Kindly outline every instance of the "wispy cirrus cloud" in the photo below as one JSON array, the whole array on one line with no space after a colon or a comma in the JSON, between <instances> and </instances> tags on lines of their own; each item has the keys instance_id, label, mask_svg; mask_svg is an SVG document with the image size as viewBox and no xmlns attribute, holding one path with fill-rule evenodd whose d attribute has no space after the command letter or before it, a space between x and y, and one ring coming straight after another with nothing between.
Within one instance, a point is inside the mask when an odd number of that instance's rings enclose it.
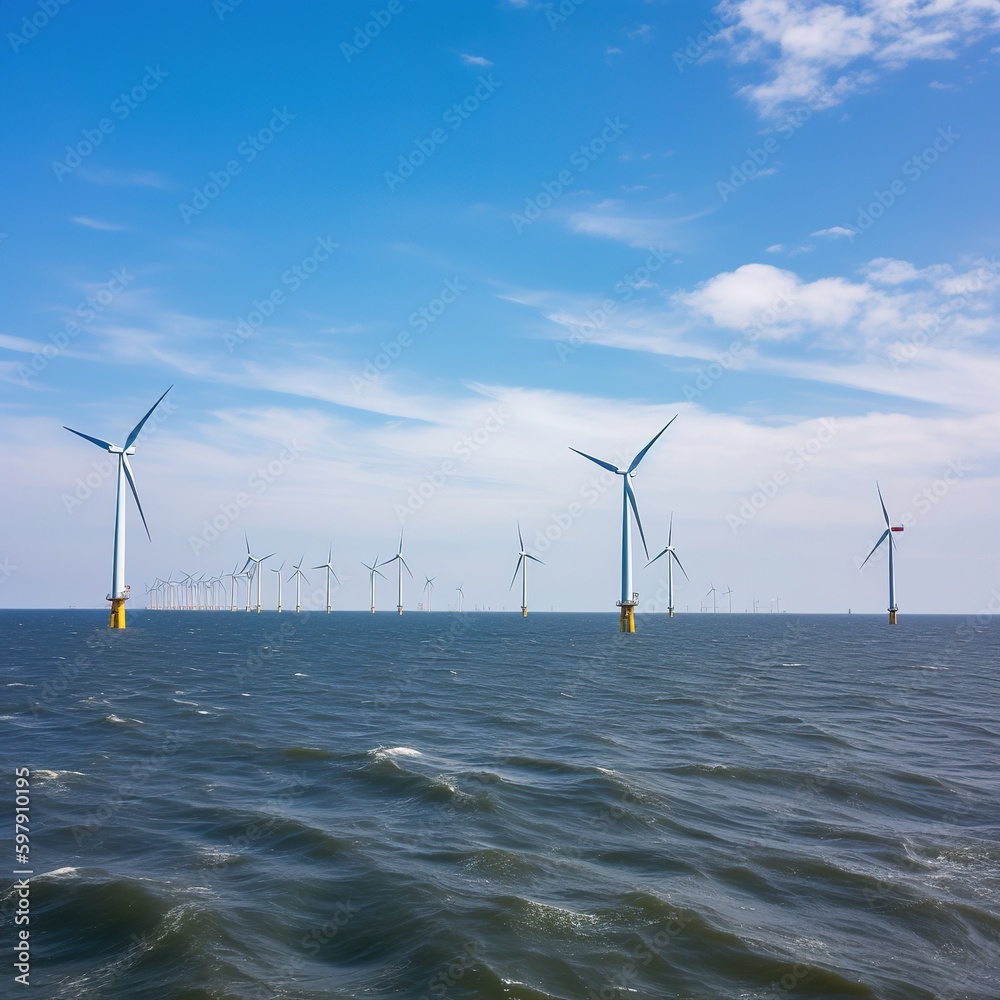
<instances>
[{"instance_id":1,"label":"wispy cirrus cloud","mask_svg":"<svg viewBox=\"0 0 1000 1000\"><path fill-rule=\"evenodd\" d=\"M116 232L121 232L128 231L128 227L107 221L84 216L75 216L70 220L74 223L84 227L101 231Z\"/></svg>"},{"instance_id":2,"label":"wispy cirrus cloud","mask_svg":"<svg viewBox=\"0 0 1000 1000\"><path fill-rule=\"evenodd\" d=\"M462 62L466 65L480 67L490 67L494 65L494 62L482 56L463 53L461 55Z\"/></svg>"},{"instance_id":3,"label":"wispy cirrus cloud","mask_svg":"<svg viewBox=\"0 0 1000 1000\"><path fill-rule=\"evenodd\" d=\"M965 47L1000 30L1000 5L989 0L861 0L850 5L809 0L726 0L718 9L731 25L722 34L737 61L763 63L769 71L766 81L747 85L740 90L764 118L775 114L789 103L808 100L817 107L839 104L851 93L874 84L882 73L902 68L912 61L952 59Z\"/></svg>"}]
</instances>

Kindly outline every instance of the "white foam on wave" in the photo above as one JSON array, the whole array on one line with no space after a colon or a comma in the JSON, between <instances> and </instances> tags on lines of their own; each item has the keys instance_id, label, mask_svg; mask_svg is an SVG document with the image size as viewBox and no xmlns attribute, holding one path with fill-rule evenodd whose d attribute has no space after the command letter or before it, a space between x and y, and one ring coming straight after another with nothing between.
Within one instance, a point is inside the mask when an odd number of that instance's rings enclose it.
<instances>
[{"instance_id":1,"label":"white foam on wave","mask_svg":"<svg viewBox=\"0 0 1000 1000\"><path fill-rule=\"evenodd\" d=\"M65 776L85 776L85 772L80 772L68 770L54 770L38 769L31 772L32 778L43 779L58 779Z\"/></svg>"},{"instance_id":2,"label":"white foam on wave","mask_svg":"<svg viewBox=\"0 0 1000 1000\"><path fill-rule=\"evenodd\" d=\"M380 752L389 756L412 757L420 757L424 755L421 752L412 748L406 747L379 747L372 751L376 753Z\"/></svg>"},{"instance_id":3,"label":"white foam on wave","mask_svg":"<svg viewBox=\"0 0 1000 1000\"><path fill-rule=\"evenodd\" d=\"M293 675L293 676L298 677L308 677L309 675L305 673L298 672Z\"/></svg>"},{"instance_id":4,"label":"white foam on wave","mask_svg":"<svg viewBox=\"0 0 1000 1000\"><path fill-rule=\"evenodd\" d=\"M35 878L50 877L69 877L76 876L78 872L77 867L64 867L43 873Z\"/></svg>"},{"instance_id":5,"label":"white foam on wave","mask_svg":"<svg viewBox=\"0 0 1000 1000\"><path fill-rule=\"evenodd\" d=\"M128 719L120 717L116 714L113 713L106 717L104 721L116 724L145 724L140 720L128 718Z\"/></svg>"}]
</instances>

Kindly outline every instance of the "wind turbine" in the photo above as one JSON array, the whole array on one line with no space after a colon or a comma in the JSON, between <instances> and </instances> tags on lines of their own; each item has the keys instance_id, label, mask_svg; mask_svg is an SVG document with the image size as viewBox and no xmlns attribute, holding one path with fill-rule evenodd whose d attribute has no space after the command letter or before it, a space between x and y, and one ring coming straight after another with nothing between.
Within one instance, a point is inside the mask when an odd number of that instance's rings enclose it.
<instances>
[{"instance_id":1,"label":"wind turbine","mask_svg":"<svg viewBox=\"0 0 1000 1000\"><path fill-rule=\"evenodd\" d=\"M332 565L332 544L331 542L327 562L318 566L312 567L314 569L322 569L326 570L326 612L331 613L331 585L330 580L331 576L336 579L339 587L341 582Z\"/></svg>"},{"instance_id":2,"label":"wind turbine","mask_svg":"<svg viewBox=\"0 0 1000 1000\"><path fill-rule=\"evenodd\" d=\"M125 518L126 498L125 485L127 481L139 511L147 536L151 539L138 496L132 471L127 458L135 453L135 442L144 424L168 392L172 385L160 397L127 436L124 445L118 446L75 430L64 425L64 428L116 456L118 461L115 524L113 547L113 562L111 590L106 599L111 602L109 628L125 629L125 601L130 597L130 590L125 581Z\"/></svg>"},{"instance_id":3,"label":"wind turbine","mask_svg":"<svg viewBox=\"0 0 1000 1000\"><path fill-rule=\"evenodd\" d=\"M512 579L511 583L508 589L512 589L517 576L519 569L522 575L522 598L521 609L523 617L527 617L528 611L526 591L526 574L527 560L531 560L543 565L543 561L525 551L520 527L518 521L517 526L519 542L519 556Z\"/></svg>"},{"instance_id":4,"label":"wind turbine","mask_svg":"<svg viewBox=\"0 0 1000 1000\"><path fill-rule=\"evenodd\" d=\"M463 611L464 593L463 588L464 584L461 584L456 590L459 596L459 607L458 609L460 613Z\"/></svg>"},{"instance_id":5,"label":"wind turbine","mask_svg":"<svg viewBox=\"0 0 1000 1000\"><path fill-rule=\"evenodd\" d=\"M285 564L284 560L278 569L272 569L271 571L276 573L277 583L277 612L282 613L282 588L281 573Z\"/></svg>"},{"instance_id":6,"label":"wind turbine","mask_svg":"<svg viewBox=\"0 0 1000 1000\"><path fill-rule=\"evenodd\" d=\"M673 563L675 562L687 580L690 580L680 561L672 544L672 516L671 512L668 530L668 539L666 547L646 565L650 565L664 555L668 555L667 563L668 569L668 617L674 617L673 580Z\"/></svg>"},{"instance_id":7,"label":"wind turbine","mask_svg":"<svg viewBox=\"0 0 1000 1000\"><path fill-rule=\"evenodd\" d=\"M617 604L620 609L620 631L634 633L635 629L634 616L634 609L638 601L638 595L632 589L631 522L629 516L629 506L631 506L647 558L648 554L634 493L629 482L641 461L655 442L677 417L676 414L634 458L626 470L621 470L617 467L573 448L571 450L614 474L622 476L623 484L622 515L622 544L621 597Z\"/></svg>"},{"instance_id":8,"label":"wind turbine","mask_svg":"<svg viewBox=\"0 0 1000 1000\"><path fill-rule=\"evenodd\" d=\"M731 596L733 592L731 587L726 590L727 591L722 592L722 596L728 597L729 603L729 613L732 614L732 598Z\"/></svg>"},{"instance_id":9,"label":"wind turbine","mask_svg":"<svg viewBox=\"0 0 1000 1000\"><path fill-rule=\"evenodd\" d=\"M436 578L425 577L425 584L423 590L427 600L427 611L431 611L431 606L433 590L433 583Z\"/></svg>"},{"instance_id":10,"label":"wind turbine","mask_svg":"<svg viewBox=\"0 0 1000 1000\"><path fill-rule=\"evenodd\" d=\"M274 553L258 558L253 556L249 544L248 538L245 531L245 537L247 548L248 558L243 568L244 572L251 564L253 568L248 581L248 611L250 607L249 598L249 587L253 577L256 576L256 612L261 613L261 589L262 563L267 559L272 557Z\"/></svg>"},{"instance_id":11,"label":"wind turbine","mask_svg":"<svg viewBox=\"0 0 1000 1000\"><path fill-rule=\"evenodd\" d=\"M294 572L290 580L294 579L296 586L295 599L296 609L296 613L300 613L301 609L300 600L300 584L302 579L308 580L301 571L301 566L304 559L304 553L298 564L293 565Z\"/></svg>"},{"instance_id":12,"label":"wind turbine","mask_svg":"<svg viewBox=\"0 0 1000 1000\"><path fill-rule=\"evenodd\" d=\"M889 593L888 622L893 625L897 624L897 614L898 608L896 604L894 574L894 540L892 536L892 532L900 532L904 531L904 526L892 526L878 483L876 483L877 489L886 527L884 532L859 568L863 567L879 547L888 539L888 573Z\"/></svg>"},{"instance_id":13,"label":"wind turbine","mask_svg":"<svg viewBox=\"0 0 1000 1000\"><path fill-rule=\"evenodd\" d=\"M238 564L233 568L235 569L224 577L231 580L231 593L230 610L234 612L237 610L238 587L237 582L240 574L237 572Z\"/></svg>"},{"instance_id":14,"label":"wind turbine","mask_svg":"<svg viewBox=\"0 0 1000 1000\"><path fill-rule=\"evenodd\" d=\"M717 613L716 589L713 584L709 592L707 592L703 599L708 597L710 594L713 598L713 613Z\"/></svg>"},{"instance_id":15,"label":"wind turbine","mask_svg":"<svg viewBox=\"0 0 1000 1000\"><path fill-rule=\"evenodd\" d=\"M402 591L402 570L405 566L406 571L412 578L412 574L402 555L403 534L401 529L399 545L396 555L380 565L387 566L393 562L397 562L397 613L401 616L403 612Z\"/></svg>"},{"instance_id":16,"label":"wind turbine","mask_svg":"<svg viewBox=\"0 0 1000 1000\"><path fill-rule=\"evenodd\" d=\"M375 590L375 576L377 575L385 579L387 578L382 574L378 568L379 564L377 556L371 565L361 563L365 568L369 570L370 574L370 611L374 614L376 610Z\"/></svg>"}]
</instances>

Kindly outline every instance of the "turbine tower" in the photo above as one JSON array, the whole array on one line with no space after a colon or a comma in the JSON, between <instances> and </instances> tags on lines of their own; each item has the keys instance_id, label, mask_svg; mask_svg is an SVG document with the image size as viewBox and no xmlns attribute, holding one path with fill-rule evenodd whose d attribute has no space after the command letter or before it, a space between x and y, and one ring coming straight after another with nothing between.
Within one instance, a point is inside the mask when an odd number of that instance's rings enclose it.
<instances>
[{"instance_id":1,"label":"turbine tower","mask_svg":"<svg viewBox=\"0 0 1000 1000\"><path fill-rule=\"evenodd\" d=\"M331 613L331 576L336 579L339 587L341 582L337 576L332 565L332 544L331 542L327 562L318 566L312 567L314 569L322 569L326 570L326 612Z\"/></svg>"},{"instance_id":2,"label":"turbine tower","mask_svg":"<svg viewBox=\"0 0 1000 1000\"><path fill-rule=\"evenodd\" d=\"M272 557L274 553L258 558L252 555L251 550L246 532L245 533L245 538L247 549L247 560L243 568L243 573L251 566L251 572L248 578L248 595L247 610L250 611L250 585L254 577L256 577L256 612L261 613L261 589L262 563L267 559Z\"/></svg>"},{"instance_id":3,"label":"turbine tower","mask_svg":"<svg viewBox=\"0 0 1000 1000\"><path fill-rule=\"evenodd\" d=\"M668 530L668 539L666 547L651 560L647 563L647 567L664 555L668 555L667 563L668 569L668 617L672 618L674 614L673 569L674 561L687 580L690 580L680 561L672 542L672 516L671 512Z\"/></svg>"},{"instance_id":4,"label":"turbine tower","mask_svg":"<svg viewBox=\"0 0 1000 1000\"><path fill-rule=\"evenodd\" d=\"M294 564L294 572L290 580L294 579L296 586L295 605L296 603L296 613L300 613L301 609L300 598L300 584L302 579L306 579L307 584L308 580L301 571L301 566L304 559L304 553L298 564Z\"/></svg>"},{"instance_id":5,"label":"turbine tower","mask_svg":"<svg viewBox=\"0 0 1000 1000\"><path fill-rule=\"evenodd\" d=\"M433 591L433 585L436 578L430 578L425 575L425 583L423 591L426 596L427 604L427 611L431 610L432 597Z\"/></svg>"},{"instance_id":6,"label":"turbine tower","mask_svg":"<svg viewBox=\"0 0 1000 1000\"><path fill-rule=\"evenodd\" d=\"M459 609L460 614L463 610L464 596L463 583L456 590L459 596Z\"/></svg>"},{"instance_id":7,"label":"turbine tower","mask_svg":"<svg viewBox=\"0 0 1000 1000\"><path fill-rule=\"evenodd\" d=\"M379 570L378 556L377 556L371 565L361 563L365 568L369 570L370 576L370 611L374 614L376 610L376 594L375 575L379 576L384 579L388 579Z\"/></svg>"},{"instance_id":8,"label":"turbine tower","mask_svg":"<svg viewBox=\"0 0 1000 1000\"><path fill-rule=\"evenodd\" d=\"M144 424L168 392L171 386L163 394L130 432L121 447L64 426L68 430L116 456L118 461L117 478L117 491L113 553L112 586L107 598L111 603L109 628L125 629L125 602L129 596L129 588L125 581L125 516L126 498L125 485L127 481L139 511L147 536L151 540L136 488L132 471L127 458L135 453L135 442Z\"/></svg>"},{"instance_id":9,"label":"turbine tower","mask_svg":"<svg viewBox=\"0 0 1000 1000\"><path fill-rule=\"evenodd\" d=\"M733 592L732 588L728 587L726 591L722 592L722 596L728 597L729 605L729 613L732 614L732 598L731 596Z\"/></svg>"},{"instance_id":10,"label":"turbine tower","mask_svg":"<svg viewBox=\"0 0 1000 1000\"><path fill-rule=\"evenodd\" d=\"M634 458L626 470L621 470L617 467L573 448L571 450L614 474L622 476L623 486L622 513L622 538L621 597L617 604L620 609L620 631L635 633L634 610L639 598L632 588L631 521L629 515L629 505L631 507L647 558L648 554L634 493L630 483L636 469L651 447L662 434L676 419L676 414Z\"/></svg>"},{"instance_id":11,"label":"turbine tower","mask_svg":"<svg viewBox=\"0 0 1000 1000\"><path fill-rule=\"evenodd\" d=\"M898 608L896 604L894 574L894 540L892 536L892 532L900 532L904 531L904 526L892 526L882 496L879 484L876 483L879 498L886 527L884 532L859 568L863 567L879 547L888 539L888 579L889 593L888 622L893 625L897 624L897 614Z\"/></svg>"},{"instance_id":12,"label":"turbine tower","mask_svg":"<svg viewBox=\"0 0 1000 1000\"><path fill-rule=\"evenodd\" d=\"M519 542L519 556L509 589L512 589L517 576L519 569L522 575L522 596L521 609L523 617L527 617L528 611L526 589L526 572L527 560L531 560L543 565L543 561L525 551L520 527L518 522L517 527Z\"/></svg>"},{"instance_id":13,"label":"turbine tower","mask_svg":"<svg viewBox=\"0 0 1000 1000\"><path fill-rule=\"evenodd\" d=\"M402 589L402 570L404 567L412 579L412 573L402 556L403 534L401 529L399 545L396 555L381 565L386 566L397 561L397 613L401 616L403 612Z\"/></svg>"},{"instance_id":14,"label":"turbine tower","mask_svg":"<svg viewBox=\"0 0 1000 1000\"><path fill-rule=\"evenodd\" d=\"M282 588L281 573L285 564L284 560L278 569L272 569L271 571L276 573L277 583L277 612L282 613Z\"/></svg>"}]
</instances>

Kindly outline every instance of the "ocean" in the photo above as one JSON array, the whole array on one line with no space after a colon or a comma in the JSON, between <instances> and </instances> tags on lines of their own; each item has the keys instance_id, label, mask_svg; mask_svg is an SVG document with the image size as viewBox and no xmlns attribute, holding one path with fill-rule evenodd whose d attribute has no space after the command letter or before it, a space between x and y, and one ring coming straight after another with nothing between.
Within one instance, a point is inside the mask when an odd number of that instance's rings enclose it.
<instances>
[{"instance_id":1,"label":"ocean","mask_svg":"<svg viewBox=\"0 0 1000 1000\"><path fill-rule=\"evenodd\" d=\"M882 615L704 614L638 616L636 635L617 633L617 614L379 613L174 612L129 610L127 630L111 632L105 611L1 611L4 843L14 848L15 795L27 829L4 882L2 996L18 996L16 957L29 958L30 997L176 1000L367 998L673 998L719 1000L805 997L994 1000L1000 996L1000 811L997 776L1000 628L990 617L902 616L894 629Z\"/></svg>"}]
</instances>

